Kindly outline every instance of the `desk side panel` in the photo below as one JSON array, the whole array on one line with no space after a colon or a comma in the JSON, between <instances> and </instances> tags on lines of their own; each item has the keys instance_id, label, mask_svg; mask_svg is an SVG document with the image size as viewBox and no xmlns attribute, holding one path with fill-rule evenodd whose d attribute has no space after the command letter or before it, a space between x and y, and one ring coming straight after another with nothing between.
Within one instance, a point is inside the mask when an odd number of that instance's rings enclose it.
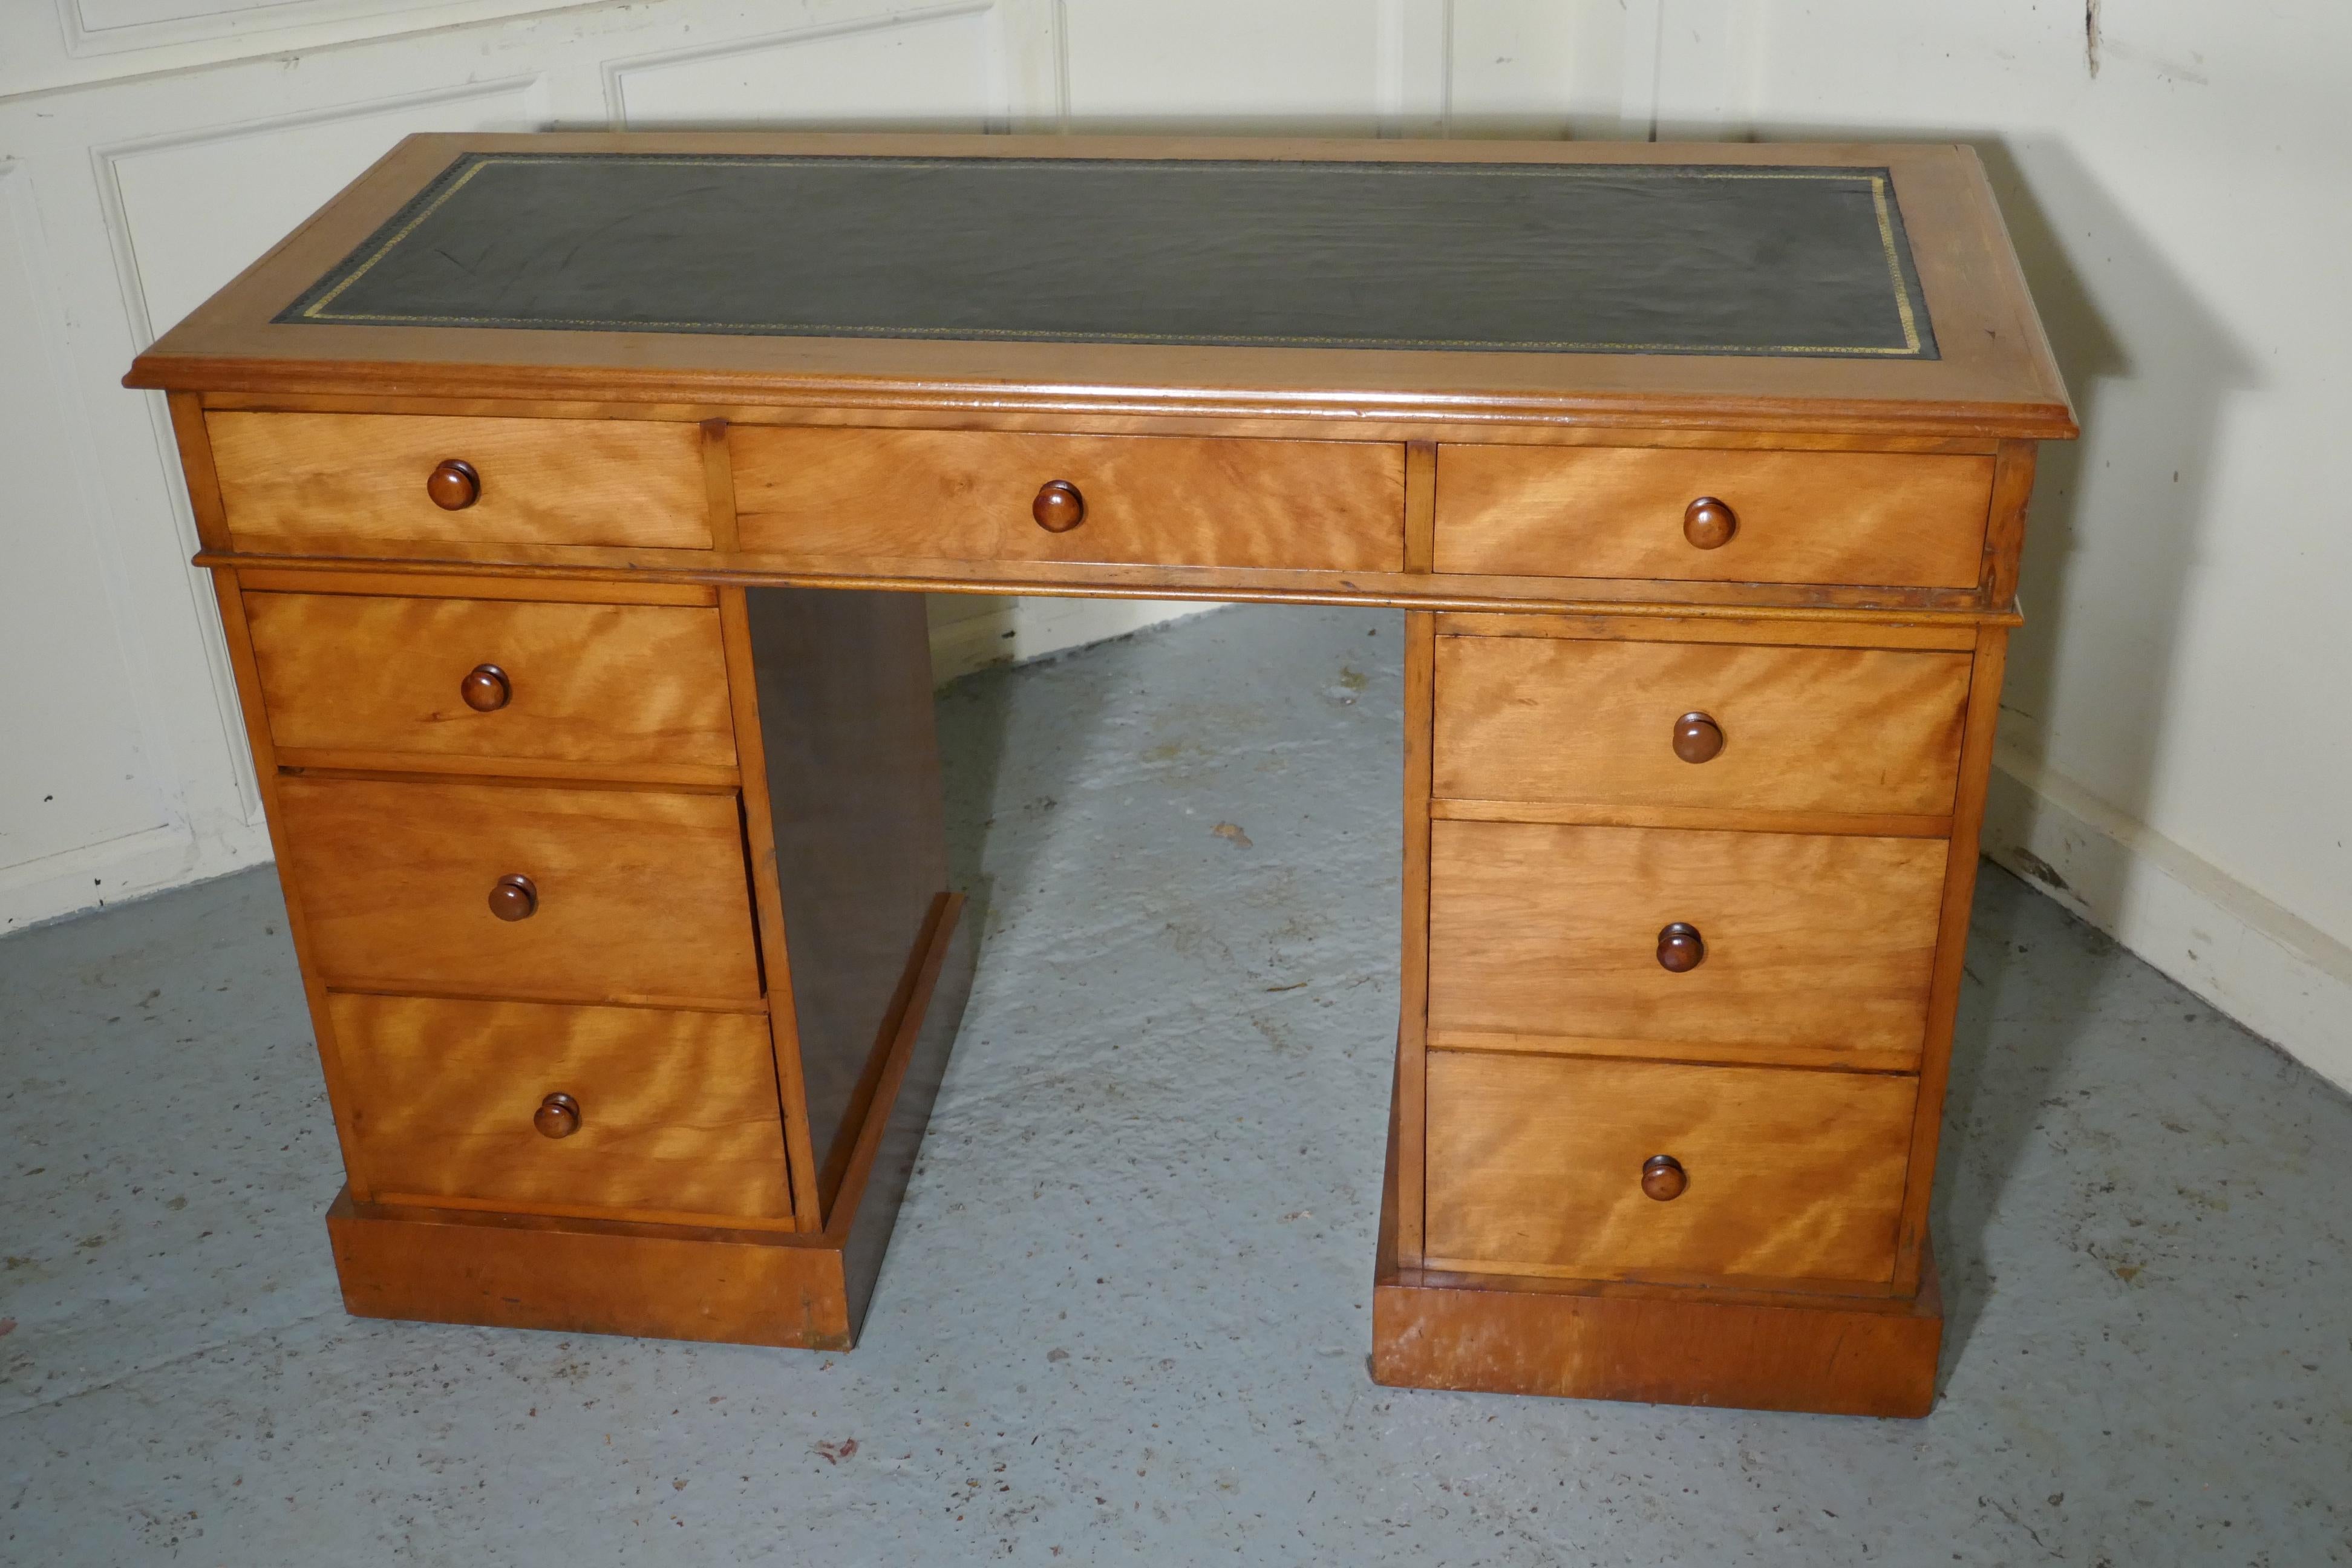
<instances>
[{"instance_id":1,"label":"desk side panel","mask_svg":"<svg viewBox=\"0 0 2352 1568\"><path fill-rule=\"evenodd\" d=\"M766 954L771 993L789 984L820 1194L829 1213L901 1000L899 994L934 901L949 883L924 600L918 595L786 588L748 590L745 596L783 924L785 952Z\"/></svg>"}]
</instances>

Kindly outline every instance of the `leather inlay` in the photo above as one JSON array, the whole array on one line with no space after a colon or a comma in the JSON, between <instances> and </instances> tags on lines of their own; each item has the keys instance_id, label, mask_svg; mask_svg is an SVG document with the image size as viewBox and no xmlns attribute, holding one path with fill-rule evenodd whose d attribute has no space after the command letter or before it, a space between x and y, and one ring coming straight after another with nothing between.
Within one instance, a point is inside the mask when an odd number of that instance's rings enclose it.
<instances>
[{"instance_id":1,"label":"leather inlay","mask_svg":"<svg viewBox=\"0 0 2352 1568\"><path fill-rule=\"evenodd\" d=\"M1257 346L1910 358L1938 357L1890 177L1882 167L505 153L467 153L278 317L279 322Z\"/></svg>"}]
</instances>

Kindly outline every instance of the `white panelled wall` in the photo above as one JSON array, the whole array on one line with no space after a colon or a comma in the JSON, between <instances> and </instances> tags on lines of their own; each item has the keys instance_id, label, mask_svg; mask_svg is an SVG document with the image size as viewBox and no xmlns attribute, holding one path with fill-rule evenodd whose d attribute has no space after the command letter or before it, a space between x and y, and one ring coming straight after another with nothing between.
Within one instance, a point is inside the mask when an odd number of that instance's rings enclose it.
<instances>
[{"instance_id":1,"label":"white panelled wall","mask_svg":"<svg viewBox=\"0 0 2352 1568\"><path fill-rule=\"evenodd\" d=\"M2352 569L2352 508L2331 461L2352 416L2352 296L2339 276L2352 239L2352 151L2334 79L2352 55L2352 10L2321 0L2232 8L2183 0L656 0L552 6L523 0L0 0L0 931L264 859L268 853L215 625L157 398L115 384L134 353L411 130L792 125L1010 130L1278 130L1353 135L1960 139L1984 150L2084 421L2080 448L2048 448L2027 549L2027 626L2014 650L1989 847L2166 970L2345 1084L2352 1082L2352 647L2341 631ZM1185 606L976 597L934 601L935 648L942 674L1126 632Z\"/></svg>"}]
</instances>

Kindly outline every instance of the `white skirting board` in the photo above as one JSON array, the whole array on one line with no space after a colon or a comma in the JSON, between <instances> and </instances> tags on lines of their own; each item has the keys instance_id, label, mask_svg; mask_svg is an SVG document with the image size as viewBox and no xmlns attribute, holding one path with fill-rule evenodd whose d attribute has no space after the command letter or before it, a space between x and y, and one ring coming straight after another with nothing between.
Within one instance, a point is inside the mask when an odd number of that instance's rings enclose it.
<instances>
[{"instance_id":1,"label":"white skirting board","mask_svg":"<svg viewBox=\"0 0 2352 1568\"><path fill-rule=\"evenodd\" d=\"M939 595L929 598L930 637L934 679L942 682L989 666L1026 661L1074 647L1124 636L1154 625L1220 608L1216 602Z\"/></svg>"},{"instance_id":2,"label":"white skirting board","mask_svg":"<svg viewBox=\"0 0 2352 1568\"><path fill-rule=\"evenodd\" d=\"M233 824L210 836L198 836L183 823L170 823L0 869L0 935L268 862L272 853L264 825Z\"/></svg>"},{"instance_id":3,"label":"white skirting board","mask_svg":"<svg viewBox=\"0 0 2352 1568\"><path fill-rule=\"evenodd\" d=\"M1982 836L1983 851L2224 1013L2347 1090L2352 1090L2352 949L2239 882L2216 867L2024 756L1997 748Z\"/></svg>"}]
</instances>

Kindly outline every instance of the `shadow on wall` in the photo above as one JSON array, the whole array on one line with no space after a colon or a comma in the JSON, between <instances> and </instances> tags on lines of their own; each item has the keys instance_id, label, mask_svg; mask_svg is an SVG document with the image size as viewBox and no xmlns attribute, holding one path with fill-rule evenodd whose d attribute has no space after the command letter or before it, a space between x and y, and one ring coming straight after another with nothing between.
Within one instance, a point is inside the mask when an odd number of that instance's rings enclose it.
<instances>
[{"instance_id":1,"label":"shadow on wall","mask_svg":"<svg viewBox=\"0 0 2352 1568\"><path fill-rule=\"evenodd\" d=\"M2132 816L2145 817L2165 736L2182 615L2208 507L2221 402L2231 391L2257 384L2256 368L2153 243L2068 146L2053 139L1912 126L1767 127L1759 139L1954 141L1978 148L2084 433L2081 442L2043 445L2025 539L2021 593L2028 620L2012 639L2002 705L2007 741L2036 760L2049 753L2052 726L2062 723L2105 761L2098 790ZM1946 1127L1967 1129L1967 1160L1946 1140L1933 1218L1948 1305L1947 1368L1961 1352L1992 1288L1982 1237L2028 1151L2042 1100L2098 1002L2088 980L2058 1015L2025 1022L2003 1016L2001 1003L2021 954L2003 921L1986 922L1980 909L1955 1038Z\"/></svg>"}]
</instances>

